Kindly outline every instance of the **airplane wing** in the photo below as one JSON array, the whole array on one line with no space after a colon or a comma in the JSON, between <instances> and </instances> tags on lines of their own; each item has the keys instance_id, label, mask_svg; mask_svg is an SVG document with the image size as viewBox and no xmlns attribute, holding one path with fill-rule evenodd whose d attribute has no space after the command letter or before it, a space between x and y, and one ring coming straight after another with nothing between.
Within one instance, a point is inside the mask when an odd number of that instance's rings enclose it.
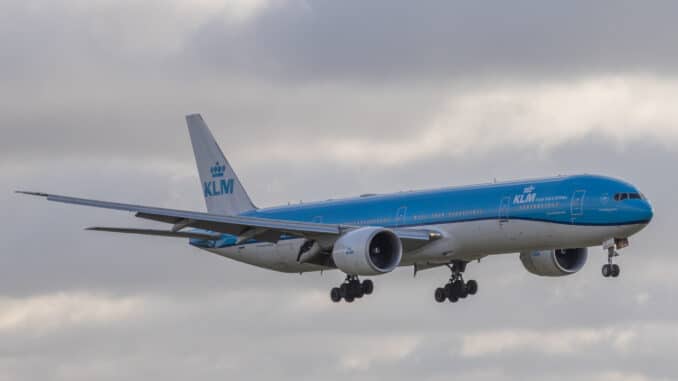
<instances>
[{"instance_id":1,"label":"airplane wing","mask_svg":"<svg viewBox=\"0 0 678 381\"><path fill-rule=\"evenodd\" d=\"M88 199L36 192L17 191L17 193L43 197L50 201L94 207L125 211L134 212L136 217L167 223L173 225L170 231L157 231L141 229L115 228L91 228L90 230L106 231L179 237L187 237L191 234L201 234L180 232L183 229L189 227L233 235L239 237L238 242L243 242L254 238L262 241L277 242L283 234L314 239L333 239L348 231L358 228L358 226L270 219L244 216L229 216L199 212L169 209ZM440 238L440 233L432 230L396 228L391 230L402 239L407 248L421 247L430 241Z\"/></svg>"}]
</instances>

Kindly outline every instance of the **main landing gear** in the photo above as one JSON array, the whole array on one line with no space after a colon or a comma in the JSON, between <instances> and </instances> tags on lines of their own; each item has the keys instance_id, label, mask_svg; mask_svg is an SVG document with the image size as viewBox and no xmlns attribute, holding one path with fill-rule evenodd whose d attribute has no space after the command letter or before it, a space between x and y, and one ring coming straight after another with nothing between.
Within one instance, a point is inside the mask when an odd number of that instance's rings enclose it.
<instances>
[{"instance_id":1,"label":"main landing gear","mask_svg":"<svg viewBox=\"0 0 678 381\"><path fill-rule=\"evenodd\" d=\"M608 241L604 244L604 249L608 250L608 263L602 266L601 272L603 276L607 278L610 277L617 278L620 274L620 269L619 265L613 263L613 258L619 256L619 254L616 249L621 249L629 245L628 239L616 239Z\"/></svg>"},{"instance_id":2,"label":"main landing gear","mask_svg":"<svg viewBox=\"0 0 678 381\"><path fill-rule=\"evenodd\" d=\"M466 266L466 262L456 261L449 265L447 265L452 273L450 280L445 286L436 289L434 295L435 299L439 304L447 300L453 303L465 298L470 295L475 295L478 290L478 283L474 280L469 280L468 282L464 282L462 274L465 270Z\"/></svg>"},{"instance_id":3,"label":"main landing gear","mask_svg":"<svg viewBox=\"0 0 678 381\"><path fill-rule=\"evenodd\" d=\"M374 287L372 281L368 279L361 282L357 275L347 275L346 280L338 287L332 288L330 294L331 300L336 303L341 301L343 299L349 303L353 302L356 299L364 297L362 296L372 294Z\"/></svg>"}]
</instances>

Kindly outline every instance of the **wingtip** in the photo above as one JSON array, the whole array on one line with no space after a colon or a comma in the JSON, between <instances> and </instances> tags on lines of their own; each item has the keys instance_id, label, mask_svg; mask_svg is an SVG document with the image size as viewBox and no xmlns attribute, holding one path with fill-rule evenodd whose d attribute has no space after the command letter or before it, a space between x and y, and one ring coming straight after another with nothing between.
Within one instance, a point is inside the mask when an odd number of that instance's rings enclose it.
<instances>
[{"instance_id":1,"label":"wingtip","mask_svg":"<svg viewBox=\"0 0 678 381\"><path fill-rule=\"evenodd\" d=\"M26 195L44 197L48 197L48 194L39 192L24 191L20 190L15 190L15 193L18 194L22 194Z\"/></svg>"}]
</instances>

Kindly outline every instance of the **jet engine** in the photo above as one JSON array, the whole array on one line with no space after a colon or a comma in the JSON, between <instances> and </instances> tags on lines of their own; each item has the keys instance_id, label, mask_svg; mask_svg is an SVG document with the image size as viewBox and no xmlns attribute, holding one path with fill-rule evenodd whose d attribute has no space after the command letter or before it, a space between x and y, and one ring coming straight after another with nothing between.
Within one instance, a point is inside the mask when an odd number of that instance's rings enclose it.
<instances>
[{"instance_id":1,"label":"jet engine","mask_svg":"<svg viewBox=\"0 0 678 381\"><path fill-rule=\"evenodd\" d=\"M376 227L364 227L346 233L335 242L332 253L332 257L337 268L350 275L378 275L393 271L399 264L402 258L402 244L400 239L392 230Z\"/></svg>"},{"instance_id":2,"label":"jet engine","mask_svg":"<svg viewBox=\"0 0 678 381\"><path fill-rule=\"evenodd\" d=\"M552 276L550 277L570 275L579 271L585 264L588 256L586 248L579 248L575 249L562 249L541 251L523 252L520 254L520 258L525 268L531 273L541 276Z\"/></svg>"}]
</instances>

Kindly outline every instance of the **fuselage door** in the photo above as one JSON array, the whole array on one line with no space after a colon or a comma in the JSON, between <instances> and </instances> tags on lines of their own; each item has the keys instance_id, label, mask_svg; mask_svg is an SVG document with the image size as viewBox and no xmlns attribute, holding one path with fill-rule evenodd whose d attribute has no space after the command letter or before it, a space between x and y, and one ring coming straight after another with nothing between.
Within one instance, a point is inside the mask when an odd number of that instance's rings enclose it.
<instances>
[{"instance_id":1,"label":"fuselage door","mask_svg":"<svg viewBox=\"0 0 678 381\"><path fill-rule=\"evenodd\" d=\"M397 210L396 215L396 221L395 225L398 226L402 226L405 222L406 215L407 211L407 207L406 206L402 206Z\"/></svg>"},{"instance_id":2,"label":"fuselage door","mask_svg":"<svg viewBox=\"0 0 678 381\"><path fill-rule=\"evenodd\" d=\"M499 221L500 223L504 223L509 221L509 213L511 201L511 197L509 196L505 196L507 197L503 197L500 203L499 212Z\"/></svg>"},{"instance_id":3,"label":"fuselage door","mask_svg":"<svg viewBox=\"0 0 678 381\"><path fill-rule=\"evenodd\" d=\"M582 216L584 212L583 203L584 205L584 199L586 192L585 190L578 190L573 193L571 201L571 215L573 219L578 216Z\"/></svg>"}]
</instances>

